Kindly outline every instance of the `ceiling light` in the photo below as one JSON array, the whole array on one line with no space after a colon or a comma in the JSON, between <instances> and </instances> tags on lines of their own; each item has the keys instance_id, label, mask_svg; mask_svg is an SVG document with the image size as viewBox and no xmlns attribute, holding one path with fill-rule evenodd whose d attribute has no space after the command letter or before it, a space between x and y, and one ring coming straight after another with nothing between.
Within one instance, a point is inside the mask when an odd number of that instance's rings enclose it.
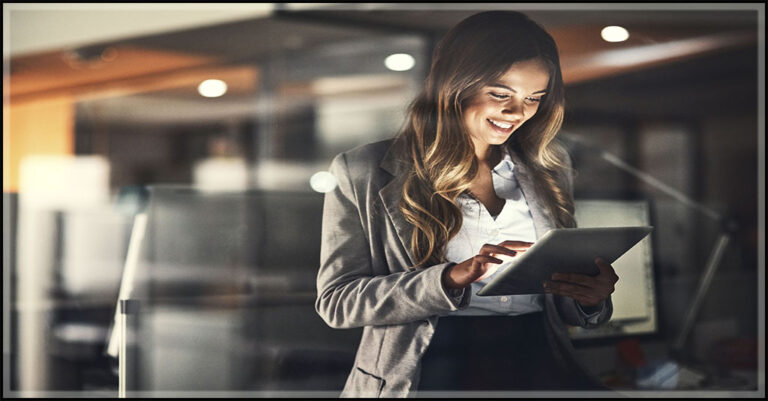
<instances>
[{"instance_id":1,"label":"ceiling light","mask_svg":"<svg viewBox=\"0 0 768 401\"><path fill-rule=\"evenodd\" d=\"M601 30L601 35L604 40L610 42L620 42L624 41L628 39L629 35L628 31L624 28L619 26L607 26Z\"/></svg>"},{"instance_id":2,"label":"ceiling light","mask_svg":"<svg viewBox=\"0 0 768 401\"><path fill-rule=\"evenodd\" d=\"M216 79L209 79L200 83L198 87L198 91L202 96L207 97L219 97L225 94L227 90L227 84L223 81Z\"/></svg>"},{"instance_id":3,"label":"ceiling light","mask_svg":"<svg viewBox=\"0 0 768 401\"><path fill-rule=\"evenodd\" d=\"M403 53L396 53L398 54L393 54L387 57L384 61L385 66L389 69L395 71L405 71L409 70L414 67L415 63L415 59L411 55Z\"/></svg>"},{"instance_id":4,"label":"ceiling light","mask_svg":"<svg viewBox=\"0 0 768 401\"><path fill-rule=\"evenodd\" d=\"M324 193L328 192L334 189L337 184L335 176L329 172L325 171L321 171L314 174L310 179L310 184L311 188L317 192Z\"/></svg>"}]
</instances>

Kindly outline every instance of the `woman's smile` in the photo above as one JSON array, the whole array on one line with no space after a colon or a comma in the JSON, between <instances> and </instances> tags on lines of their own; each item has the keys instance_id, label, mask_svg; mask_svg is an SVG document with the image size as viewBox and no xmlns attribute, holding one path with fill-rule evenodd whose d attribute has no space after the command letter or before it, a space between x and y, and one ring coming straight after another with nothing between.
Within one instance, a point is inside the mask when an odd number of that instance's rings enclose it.
<instances>
[{"instance_id":1,"label":"woman's smile","mask_svg":"<svg viewBox=\"0 0 768 401\"><path fill-rule=\"evenodd\" d=\"M532 59L514 63L497 81L491 82L484 87L480 91L469 98L463 112L464 124L475 147L478 157L485 155L490 146L503 144L509 137L516 130L537 112L540 101L546 93L550 76L548 69L541 59Z\"/></svg>"},{"instance_id":2,"label":"woman's smile","mask_svg":"<svg viewBox=\"0 0 768 401\"><path fill-rule=\"evenodd\" d=\"M489 118L487 120L492 128L500 135L507 136L511 134L515 128L515 124L502 122L498 120L494 120Z\"/></svg>"}]
</instances>

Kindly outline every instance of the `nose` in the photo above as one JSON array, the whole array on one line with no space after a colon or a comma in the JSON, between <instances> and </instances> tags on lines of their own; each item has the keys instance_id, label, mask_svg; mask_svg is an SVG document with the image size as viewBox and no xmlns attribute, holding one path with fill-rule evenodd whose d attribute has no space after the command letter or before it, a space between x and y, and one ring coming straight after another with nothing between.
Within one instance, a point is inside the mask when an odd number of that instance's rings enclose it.
<instances>
[{"instance_id":1,"label":"nose","mask_svg":"<svg viewBox=\"0 0 768 401\"><path fill-rule=\"evenodd\" d=\"M525 110L522 101L518 101L513 96L511 99L503 104L502 114L508 118L514 120L521 120L525 118Z\"/></svg>"}]
</instances>

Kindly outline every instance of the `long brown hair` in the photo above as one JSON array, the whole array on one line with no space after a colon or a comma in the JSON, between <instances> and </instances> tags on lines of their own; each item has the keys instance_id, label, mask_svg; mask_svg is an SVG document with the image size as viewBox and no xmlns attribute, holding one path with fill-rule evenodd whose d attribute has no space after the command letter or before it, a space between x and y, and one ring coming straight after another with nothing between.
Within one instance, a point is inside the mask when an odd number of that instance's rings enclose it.
<instances>
[{"instance_id":1,"label":"long brown hair","mask_svg":"<svg viewBox=\"0 0 768 401\"><path fill-rule=\"evenodd\" d=\"M409 166L399 210L414 227L410 245L418 266L424 267L443 262L446 243L458 233L462 223L462 212L455 202L458 196L468 189L478 170L473 144L462 122L464 103L489 83L499 78L515 62L534 59L544 60L550 74L548 88L536 114L514 132L504 145L519 155L531 172L539 196L559 227L575 227L572 198L562 184L566 154L563 148L553 141L562 123L564 106L563 85L557 48L551 36L542 28L523 14L509 11L489 11L470 16L451 29L436 46L430 71L422 91L409 107L407 123L398 136L398 141L405 146Z\"/></svg>"}]
</instances>

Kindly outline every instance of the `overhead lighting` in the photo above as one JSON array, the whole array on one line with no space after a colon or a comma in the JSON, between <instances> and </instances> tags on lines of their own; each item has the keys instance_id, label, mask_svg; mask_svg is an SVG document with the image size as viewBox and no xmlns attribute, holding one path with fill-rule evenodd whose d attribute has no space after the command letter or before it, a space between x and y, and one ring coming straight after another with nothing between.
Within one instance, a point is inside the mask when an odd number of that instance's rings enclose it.
<instances>
[{"instance_id":1,"label":"overhead lighting","mask_svg":"<svg viewBox=\"0 0 768 401\"><path fill-rule=\"evenodd\" d=\"M415 64L415 59L411 55L403 53L396 53L398 54L393 54L387 57L384 61L385 66L389 69L395 71L405 71L409 70L413 68Z\"/></svg>"},{"instance_id":2,"label":"overhead lighting","mask_svg":"<svg viewBox=\"0 0 768 401\"><path fill-rule=\"evenodd\" d=\"M211 98L215 97L219 97L225 94L227 90L227 84L223 81L216 79L209 79L200 83L198 87L198 91L200 95Z\"/></svg>"},{"instance_id":3,"label":"overhead lighting","mask_svg":"<svg viewBox=\"0 0 768 401\"><path fill-rule=\"evenodd\" d=\"M321 171L314 174L310 179L310 184L311 188L317 192L324 193L328 192L332 190L336 187L337 183L335 176L329 172L325 171Z\"/></svg>"},{"instance_id":4,"label":"overhead lighting","mask_svg":"<svg viewBox=\"0 0 768 401\"><path fill-rule=\"evenodd\" d=\"M624 28L620 26L607 26L601 30L601 35L604 40L610 42L620 42L628 40L629 35L628 31Z\"/></svg>"}]
</instances>

